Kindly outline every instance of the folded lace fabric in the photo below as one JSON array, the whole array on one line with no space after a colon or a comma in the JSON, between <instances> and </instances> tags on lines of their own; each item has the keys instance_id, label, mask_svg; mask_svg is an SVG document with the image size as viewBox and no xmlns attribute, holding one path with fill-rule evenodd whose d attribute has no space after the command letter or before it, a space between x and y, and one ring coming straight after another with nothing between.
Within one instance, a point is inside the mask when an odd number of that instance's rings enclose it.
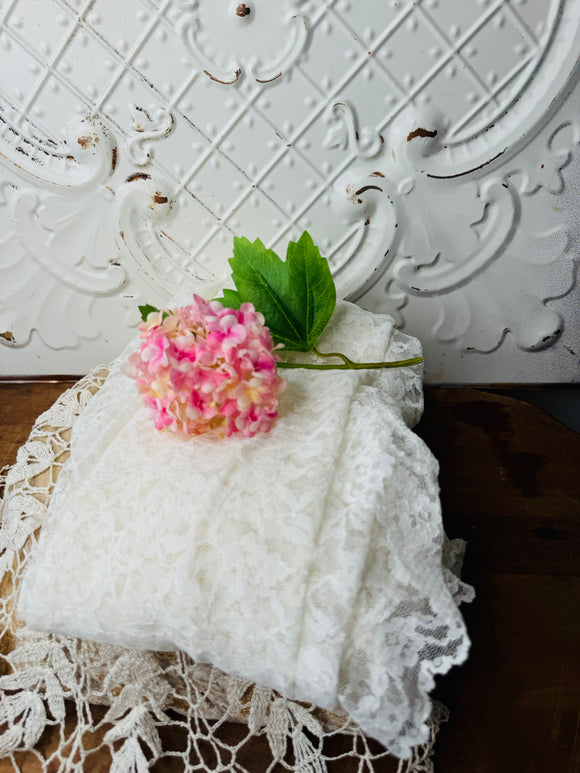
<instances>
[{"instance_id":1,"label":"folded lace fabric","mask_svg":"<svg viewBox=\"0 0 580 773\"><path fill-rule=\"evenodd\" d=\"M192 658L330 710L344 709L367 732L399 757L409 757L412 747L427 740L433 677L466 659L469 643L457 604L473 593L442 565L443 532L438 496L436 460L410 428L423 410L419 369L350 371L283 371L289 382L281 396L278 420L269 434L248 438L181 437L155 430L131 380L119 371L126 352L113 368L105 384L74 424L70 457L57 482L46 522L23 581L17 614L30 628L143 649L185 650ZM341 351L360 361L399 359L419 354L419 342L395 331L390 317L371 314L343 301L318 346L323 350Z\"/></svg>"}]
</instances>

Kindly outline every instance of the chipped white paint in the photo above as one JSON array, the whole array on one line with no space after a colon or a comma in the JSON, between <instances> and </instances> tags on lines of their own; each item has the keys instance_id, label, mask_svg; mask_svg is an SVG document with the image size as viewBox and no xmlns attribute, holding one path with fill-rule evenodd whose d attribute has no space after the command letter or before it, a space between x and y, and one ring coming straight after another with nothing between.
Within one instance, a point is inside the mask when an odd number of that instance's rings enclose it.
<instances>
[{"instance_id":1,"label":"chipped white paint","mask_svg":"<svg viewBox=\"0 0 580 773\"><path fill-rule=\"evenodd\" d=\"M64 137L58 141L40 133L30 124L24 129L15 122L10 121L8 109L0 118L2 130L0 137L0 152L3 157L9 160L22 176L42 186L47 185L65 188L79 188L93 186L107 178L114 170L117 154L116 142L109 131L95 118L73 118L62 127Z\"/></svg>"},{"instance_id":2,"label":"chipped white paint","mask_svg":"<svg viewBox=\"0 0 580 773\"><path fill-rule=\"evenodd\" d=\"M217 3L213 0L198 0L198 2L185 4L188 9L179 20L178 26L182 40L202 69L205 75L217 83L228 85L235 83L246 74L259 83L270 83L285 75L304 51L308 34L308 19L299 13L302 0L281 0L276 3L254 0L245 3L234 1Z\"/></svg>"},{"instance_id":3,"label":"chipped white paint","mask_svg":"<svg viewBox=\"0 0 580 773\"><path fill-rule=\"evenodd\" d=\"M146 109L135 105L131 105L132 117L132 123L134 134L127 139L127 151L131 161L138 166L146 166L150 164L153 151L152 143L167 137L174 127L175 119L168 108L160 108L154 120Z\"/></svg>"},{"instance_id":4,"label":"chipped white paint","mask_svg":"<svg viewBox=\"0 0 580 773\"><path fill-rule=\"evenodd\" d=\"M308 228L329 258L340 292L368 307L392 313L403 328L421 337L426 351L426 377L433 382L577 381L579 343L577 263L579 227L577 216L580 92L575 64L579 52L580 0L361 0L250 0L246 3L210 0L0 0L0 373L81 372L118 352L137 320L136 303L160 303L185 282L226 276L233 234L257 236L283 253L286 242Z\"/></svg>"},{"instance_id":5,"label":"chipped white paint","mask_svg":"<svg viewBox=\"0 0 580 773\"><path fill-rule=\"evenodd\" d=\"M349 147L358 157L371 158L378 155L384 143L384 137L366 125L358 130L354 110L348 102L335 102L327 112L326 120L329 124L329 128L323 143L324 147L331 149L336 148L346 151Z\"/></svg>"}]
</instances>

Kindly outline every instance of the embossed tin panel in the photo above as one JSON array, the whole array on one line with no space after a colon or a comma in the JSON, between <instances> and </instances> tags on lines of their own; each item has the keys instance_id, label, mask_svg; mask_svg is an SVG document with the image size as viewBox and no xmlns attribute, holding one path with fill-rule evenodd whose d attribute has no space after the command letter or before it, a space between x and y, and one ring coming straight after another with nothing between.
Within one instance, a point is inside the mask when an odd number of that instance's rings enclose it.
<instances>
[{"instance_id":1,"label":"embossed tin panel","mask_svg":"<svg viewBox=\"0 0 580 773\"><path fill-rule=\"evenodd\" d=\"M134 331L139 302L162 303L180 286L226 276L233 235L257 236L280 252L307 227L328 257L341 294L366 307L394 315L402 329L420 337L425 348L427 381L465 383L578 381L580 335L578 309L580 88L578 84L580 0L359 0L252 0L247 3L201 0L1 0L0 17L0 375L78 373L115 356Z\"/></svg>"}]
</instances>

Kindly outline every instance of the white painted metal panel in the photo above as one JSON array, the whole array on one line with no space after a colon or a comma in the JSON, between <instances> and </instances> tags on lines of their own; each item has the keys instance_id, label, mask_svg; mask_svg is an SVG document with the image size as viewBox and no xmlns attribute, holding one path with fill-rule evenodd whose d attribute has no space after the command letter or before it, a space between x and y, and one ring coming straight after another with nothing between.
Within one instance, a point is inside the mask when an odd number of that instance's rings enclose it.
<instances>
[{"instance_id":1,"label":"white painted metal panel","mask_svg":"<svg viewBox=\"0 0 580 773\"><path fill-rule=\"evenodd\" d=\"M420 337L425 347L427 381L465 383L578 381L580 326L578 314L580 89L578 83L580 0L335 0L251 0L247 3L199 0L1 0L0 19L0 375L79 373L116 355L138 322L137 303L161 303L182 283L226 276L233 234L259 237L284 254L286 243L307 228L330 260L340 293L368 308L393 314L402 328Z\"/></svg>"}]
</instances>

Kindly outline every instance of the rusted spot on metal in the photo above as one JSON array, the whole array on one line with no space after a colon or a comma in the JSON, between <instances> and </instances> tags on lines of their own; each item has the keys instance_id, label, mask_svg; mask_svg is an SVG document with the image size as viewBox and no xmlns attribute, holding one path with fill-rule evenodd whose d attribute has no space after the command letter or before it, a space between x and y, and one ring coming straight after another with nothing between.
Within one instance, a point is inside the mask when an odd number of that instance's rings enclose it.
<instances>
[{"instance_id":1,"label":"rusted spot on metal","mask_svg":"<svg viewBox=\"0 0 580 773\"><path fill-rule=\"evenodd\" d=\"M306 19L305 18L301 18L301 20L306 31L308 31L308 23ZM291 16L293 17L289 17L293 20L300 18L296 15Z\"/></svg>"},{"instance_id":2,"label":"rusted spot on metal","mask_svg":"<svg viewBox=\"0 0 580 773\"><path fill-rule=\"evenodd\" d=\"M420 137L424 138L427 137L432 138L437 135L437 130L433 130L431 131L421 127L420 127L410 132L407 137L407 141L409 142L415 138Z\"/></svg>"},{"instance_id":3,"label":"rusted spot on metal","mask_svg":"<svg viewBox=\"0 0 580 773\"><path fill-rule=\"evenodd\" d=\"M111 164L111 168L112 172L114 172L117 164L117 149L115 146L112 150Z\"/></svg>"},{"instance_id":4,"label":"rusted spot on metal","mask_svg":"<svg viewBox=\"0 0 580 773\"><path fill-rule=\"evenodd\" d=\"M364 223L365 226L368 226L370 223L370 218L367 218Z\"/></svg>"},{"instance_id":5,"label":"rusted spot on metal","mask_svg":"<svg viewBox=\"0 0 580 773\"><path fill-rule=\"evenodd\" d=\"M121 264L118 260L112 259L110 261L109 259L109 264L116 267L120 267L121 265Z\"/></svg>"},{"instance_id":6,"label":"rusted spot on metal","mask_svg":"<svg viewBox=\"0 0 580 773\"><path fill-rule=\"evenodd\" d=\"M147 109L144 108L137 105L135 105L135 110L136 110L144 114L146 118L149 122L153 122L150 114ZM139 125L135 125L135 130L138 132L143 132L145 129Z\"/></svg>"},{"instance_id":7,"label":"rusted spot on metal","mask_svg":"<svg viewBox=\"0 0 580 773\"><path fill-rule=\"evenodd\" d=\"M142 71L140 71L139 76L142 81L151 89L155 89L155 87L151 80L150 80L144 75ZM107 42L105 38L95 33L96 35L100 37L103 42ZM121 56L121 54L113 47L113 48L118 55ZM94 28L92 31L94 32Z\"/></svg>"},{"instance_id":8,"label":"rusted spot on metal","mask_svg":"<svg viewBox=\"0 0 580 773\"><path fill-rule=\"evenodd\" d=\"M354 193L358 196L369 190L377 190L383 193L383 189L378 186L374 185L366 185L361 188Z\"/></svg>"},{"instance_id":9,"label":"rusted spot on metal","mask_svg":"<svg viewBox=\"0 0 580 773\"><path fill-rule=\"evenodd\" d=\"M224 85L231 85L235 83L239 80L241 73L241 69L238 68L235 72L235 76L233 80L229 81L225 81L218 78L214 76L208 71L204 69L204 73L212 80L216 82L220 83Z\"/></svg>"},{"instance_id":10,"label":"rusted spot on metal","mask_svg":"<svg viewBox=\"0 0 580 773\"><path fill-rule=\"evenodd\" d=\"M273 81L277 79L282 76L282 72L280 70L280 72L271 78L267 79L261 79L255 78L256 82L261 83L268 83Z\"/></svg>"},{"instance_id":11,"label":"rusted spot on metal","mask_svg":"<svg viewBox=\"0 0 580 773\"><path fill-rule=\"evenodd\" d=\"M132 182L136 180L146 180L150 179L150 175L142 172L137 172L130 175L130 176L126 178L126 182Z\"/></svg>"},{"instance_id":12,"label":"rusted spot on metal","mask_svg":"<svg viewBox=\"0 0 580 773\"><path fill-rule=\"evenodd\" d=\"M27 156L28 155L25 150L21 147L18 146L14 149L18 152L22 154Z\"/></svg>"},{"instance_id":13,"label":"rusted spot on metal","mask_svg":"<svg viewBox=\"0 0 580 773\"><path fill-rule=\"evenodd\" d=\"M89 136L80 136L77 141L80 146L84 149L85 149L91 145L97 139Z\"/></svg>"},{"instance_id":14,"label":"rusted spot on metal","mask_svg":"<svg viewBox=\"0 0 580 773\"><path fill-rule=\"evenodd\" d=\"M0 333L0 338L4 339L10 343L14 343L15 339L13 333L10 331L6 331L2 333Z\"/></svg>"},{"instance_id":15,"label":"rusted spot on metal","mask_svg":"<svg viewBox=\"0 0 580 773\"><path fill-rule=\"evenodd\" d=\"M73 162L75 161L74 156L70 155L67 155L66 158L67 161Z\"/></svg>"},{"instance_id":16,"label":"rusted spot on metal","mask_svg":"<svg viewBox=\"0 0 580 773\"><path fill-rule=\"evenodd\" d=\"M563 347L568 350L570 354L575 355L576 355L576 351L570 347L566 346Z\"/></svg>"},{"instance_id":17,"label":"rusted spot on metal","mask_svg":"<svg viewBox=\"0 0 580 773\"><path fill-rule=\"evenodd\" d=\"M119 232L122 239L124 239L124 231L120 230L122 231Z\"/></svg>"},{"instance_id":18,"label":"rusted spot on metal","mask_svg":"<svg viewBox=\"0 0 580 773\"><path fill-rule=\"evenodd\" d=\"M546 336L542 338L542 343L544 343L553 339L555 339L560 335L562 331L559 327L554 333Z\"/></svg>"},{"instance_id":19,"label":"rusted spot on metal","mask_svg":"<svg viewBox=\"0 0 580 773\"><path fill-rule=\"evenodd\" d=\"M152 196L151 201L149 205L149 209L154 210L156 204L166 204L169 202L169 207L171 204L166 196L163 195L160 191L156 191Z\"/></svg>"},{"instance_id":20,"label":"rusted spot on metal","mask_svg":"<svg viewBox=\"0 0 580 773\"><path fill-rule=\"evenodd\" d=\"M489 160L471 169L451 175L445 175L441 176L439 175L427 174L427 177L435 179L452 179L460 177L469 174L485 167L504 154L508 147L506 147Z\"/></svg>"},{"instance_id":21,"label":"rusted spot on metal","mask_svg":"<svg viewBox=\"0 0 580 773\"><path fill-rule=\"evenodd\" d=\"M374 171L370 176L374 177L378 177L385 178L385 175L379 171Z\"/></svg>"},{"instance_id":22,"label":"rusted spot on metal","mask_svg":"<svg viewBox=\"0 0 580 773\"><path fill-rule=\"evenodd\" d=\"M186 253L187 251L184 247L183 245L182 245L168 233L163 230L160 231L161 236L166 238L179 248L182 251Z\"/></svg>"},{"instance_id":23,"label":"rusted spot on metal","mask_svg":"<svg viewBox=\"0 0 580 773\"><path fill-rule=\"evenodd\" d=\"M251 8L245 4L243 3L237 6L235 12L237 16L242 18L248 16L251 12Z\"/></svg>"}]
</instances>

